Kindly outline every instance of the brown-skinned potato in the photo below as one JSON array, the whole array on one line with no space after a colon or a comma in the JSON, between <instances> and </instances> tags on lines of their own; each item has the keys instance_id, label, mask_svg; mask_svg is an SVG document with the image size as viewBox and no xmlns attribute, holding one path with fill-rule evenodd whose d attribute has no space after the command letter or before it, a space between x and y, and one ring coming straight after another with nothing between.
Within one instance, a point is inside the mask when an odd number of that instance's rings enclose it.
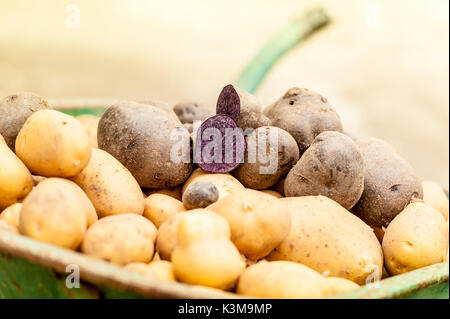
<instances>
[{"instance_id":1,"label":"brown-skinned potato","mask_svg":"<svg viewBox=\"0 0 450 319\"><path fill-rule=\"evenodd\" d=\"M408 204L416 199L422 199L423 195L421 182L410 165L401 157L397 154L392 146L382 140L374 138L366 138L364 139L358 139L356 143L359 148L364 160L364 191L359 201L352 210L365 221L371 225L379 227L387 227L392 219L405 208Z\"/></svg>"},{"instance_id":2,"label":"brown-skinned potato","mask_svg":"<svg viewBox=\"0 0 450 319\"><path fill-rule=\"evenodd\" d=\"M290 89L279 99L274 103L263 110L263 112L271 121L271 125L279 127L290 133L298 143L300 155L306 150L313 141L317 135L325 131L335 131L342 132L343 130L340 118L333 107L328 103L327 99L317 93L307 89L295 87Z\"/></svg>"},{"instance_id":3,"label":"brown-skinned potato","mask_svg":"<svg viewBox=\"0 0 450 319\"><path fill-rule=\"evenodd\" d=\"M299 152L297 144L294 138L286 131L276 127L270 126L264 126L256 129L246 137L247 141L247 147L245 153L245 162L240 164L232 173L245 187L256 189L266 189L273 186L282 179L297 162L299 158Z\"/></svg>"},{"instance_id":4,"label":"brown-skinned potato","mask_svg":"<svg viewBox=\"0 0 450 319\"><path fill-rule=\"evenodd\" d=\"M13 94L3 98L0 101L0 133L3 137L7 145L14 151L15 149L15 142L17 135L25 122L30 115L37 111L50 108L47 102L36 94L27 92L22 92Z\"/></svg>"},{"instance_id":5,"label":"brown-skinned potato","mask_svg":"<svg viewBox=\"0 0 450 319\"><path fill-rule=\"evenodd\" d=\"M347 136L341 133L334 131L329 131L319 134L309 148L305 151L300 159L297 163L291 170L286 178L284 186L284 190L286 197L317 195L324 195L334 200L347 209L352 208L358 201L363 191L364 183L364 164L362 156L356 144Z\"/></svg>"},{"instance_id":6,"label":"brown-skinned potato","mask_svg":"<svg viewBox=\"0 0 450 319\"><path fill-rule=\"evenodd\" d=\"M107 109L99 122L98 135L99 147L112 155L128 168L138 182L141 187L152 188L171 188L184 182L189 176L193 167L192 163L175 162L171 160L171 148L179 142L178 138L170 139L171 134L178 130L181 134L185 132L189 140L189 135L182 125L171 117L165 112L149 105L130 102L119 102Z\"/></svg>"},{"instance_id":7,"label":"brown-skinned potato","mask_svg":"<svg viewBox=\"0 0 450 319\"><path fill-rule=\"evenodd\" d=\"M195 121L202 121L214 115L213 109L211 109L197 102L190 100L186 100L178 103L173 107L173 110L183 124L191 124Z\"/></svg>"}]
</instances>

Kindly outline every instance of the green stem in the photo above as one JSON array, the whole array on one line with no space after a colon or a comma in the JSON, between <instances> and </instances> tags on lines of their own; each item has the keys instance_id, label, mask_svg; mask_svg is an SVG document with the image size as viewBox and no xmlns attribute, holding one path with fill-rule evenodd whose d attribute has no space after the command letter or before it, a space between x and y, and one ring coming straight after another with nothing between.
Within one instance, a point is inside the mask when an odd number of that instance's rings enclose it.
<instances>
[{"instance_id":1,"label":"green stem","mask_svg":"<svg viewBox=\"0 0 450 319\"><path fill-rule=\"evenodd\" d=\"M254 93L272 67L276 64L281 57L291 49L301 42L307 39L309 36L329 23L330 19L323 9L319 8L307 12L306 14L298 18L285 27L280 33L276 35L267 42L253 58L250 62L244 69L234 84L239 87L251 93Z\"/></svg>"}]
</instances>

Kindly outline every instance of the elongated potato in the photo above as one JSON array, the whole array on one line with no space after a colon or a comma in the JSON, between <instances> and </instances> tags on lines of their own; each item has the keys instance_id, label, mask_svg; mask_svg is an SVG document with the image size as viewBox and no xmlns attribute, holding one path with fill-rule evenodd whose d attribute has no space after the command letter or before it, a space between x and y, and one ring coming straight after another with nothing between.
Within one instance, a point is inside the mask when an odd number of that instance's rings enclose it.
<instances>
[{"instance_id":1,"label":"elongated potato","mask_svg":"<svg viewBox=\"0 0 450 319\"><path fill-rule=\"evenodd\" d=\"M391 275L395 275L444 261L448 250L449 238L449 231L445 220L439 212L430 206L419 202L409 204L400 214L398 214L387 228L383 240L383 249L386 267Z\"/></svg>"},{"instance_id":2,"label":"elongated potato","mask_svg":"<svg viewBox=\"0 0 450 319\"><path fill-rule=\"evenodd\" d=\"M93 148L91 157L86 167L71 179L82 188L87 195L94 206L99 217L121 214L128 214L130 213L142 215L144 210L144 197L138 184L129 171L118 161L113 156L102 150Z\"/></svg>"},{"instance_id":3,"label":"elongated potato","mask_svg":"<svg viewBox=\"0 0 450 319\"><path fill-rule=\"evenodd\" d=\"M152 258L154 251L154 243L156 239L157 233L156 227L148 220L142 216L134 214L122 214L120 215L108 216L101 219L92 225L87 231L84 237L81 248L82 252L90 256L106 260L116 264L125 265L134 262L139 262L148 263Z\"/></svg>"},{"instance_id":4,"label":"elongated potato","mask_svg":"<svg viewBox=\"0 0 450 319\"><path fill-rule=\"evenodd\" d=\"M200 168L197 168L191 175L184 184L182 188L182 195L186 191L187 187L191 184L198 181L205 181L210 182L216 186L219 193L219 200L230 194L244 189L245 187L235 178L231 175L227 173L207 173Z\"/></svg>"},{"instance_id":5,"label":"elongated potato","mask_svg":"<svg viewBox=\"0 0 450 319\"><path fill-rule=\"evenodd\" d=\"M16 227L18 228L19 226L20 211L21 211L23 204L21 203L16 203L8 207L0 213L0 220L4 220L12 224Z\"/></svg>"},{"instance_id":6,"label":"elongated potato","mask_svg":"<svg viewBox=\"0 0 450 319\"><path fill-rule=\"evenodd\" d=\"M88 137L80 122L68 115L54 110L42 110L34 113L29 117L18 134L16 141L16 152L18 156L34 174L43 176L70 177L79 173L87 164L89 160L91 152Z\"/></svg>"},{"instance_id":7,"label":"elongated potato","mask_svg":"<svg viewBox=\"0 0 450 319\"><path fill-rule=\"evenodd\" d=\"M282 299L293 299L320 298L324 296L324 286L325 278L315 271L301 264L287 261L272 261L274 262L261 261L244 270L240 277L236 293L244 295L255 297Z\"/></svg>"},{"instance_id":8,"label":"elongated potato","mask_svg":"<svg viewBox=\"0 0 450 319\"><path fill-rule=\"evenodd\" d=\"M301 263L321 273L328 272L330 276L345 278L364 285L367 277L375 272L381 276L383 264L383 256L381 247L372 229L357 217L329 198L322 196L305 196L303 197L293 197L278 199L285 204L285 210L290 212L292 221L290 231L279 246L266 258L270 260L287 260Z\"/></svg>"},{"instance_id":9,"label":"elongated potato","mask_svg":"<svg viewBox=\"0 0 450 319\"><path fill-rule=\"evenodd\" d=\"M175 199L168 195L160 194L155 193L147 197L144 201L144 217L148 218L157 228L168 218L172 215L179 213L186 210L181 201Z\"/></svg>"},{"instance_id":10,"label":"elongated potato","mask_svg":"<svg viewBox=\"0 0 450 319\"><path fill-rule=\"evenodd\" d=\"M423 199L424 203L434 208L440 212L446 220L448 220L449 214L449 199L445 193L441 186L434 182L430 181L422 181L423 195Z\"/></svg>"},{"instance_id":11,"label":"elongated potato","mask_svg":"<svg viewBox=\"0 0 450 319\"><path fill-rule=\"evenodd\" d=\"M80 195L81 193L74 189L77 185L67 180L59 178L48 178L36 186L27 197L24 202L20 213L19 224L19 229L22 234L40 241L71 249L76 249L82 241L87 225L86 210L86 206Z\"/></svg>"},{"instance_id":12,"label":"elongated potato","mask_svg":"<svg viewBox=\"0 0 450 319\"><path fill-rule=\"evenodd\" d=\"M1 165L0 172L0 210L1 210L23 199L31 190L33 186L33 179L28 169L7 145L2 136L0 134L0 161Z\"/></svg>"},{"instance_id":13,"label":"elongated potato","mask_svg":"<svg viewBox=\"0 0 450 319\"><path fill-rule=\"evenodd\" d=\"M250 189L245 189L225 197L212 205L208 206L209 209L221 215L227 220L230 225L231 231L231 239L241 253L250 259L255 260L262 258L282 242L289 232L291 219L289 212L279 200L273 196L262 192Z\"/></svg>"}]
</instances>

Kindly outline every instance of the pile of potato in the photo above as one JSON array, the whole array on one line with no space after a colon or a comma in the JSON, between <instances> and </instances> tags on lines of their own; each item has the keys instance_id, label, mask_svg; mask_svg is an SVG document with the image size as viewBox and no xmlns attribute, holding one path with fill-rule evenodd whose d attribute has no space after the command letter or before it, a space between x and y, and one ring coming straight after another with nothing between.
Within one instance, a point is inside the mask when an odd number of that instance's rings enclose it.
<instances>
[{"instance_id":1,"label":"pile of potato","mask_svg":"<svg viewBox=\"0 0 450 319\"><path fill-rule=\"evenodd\" d=\"M278 135L276 172L268 175L259 173L266 163L246 161L248 149L243 160L229 173L216 173L204 171L192 162L172 162L169 152L176 141L170 137L173 130L181 130L194 141L196 132L194 121L215 120L210 109L195 102L185 101L172 107L159 101L120 102L109 107L101 118L85 115L76 118L52 109L45 100L32 93L13 94L0 100L0 230L19 234L107 261L158 280L207 286L251 296L275 298L321 298L356 289L375 280L448 260L448 225L449 201L442 188L434 182L421 182L407 162L386 142L373 138L356 138L344 132L341 121L335 110L323 96L307 89L292 88L270 106L263 108L253 95L232 86L226 86L240 110L221 103L222 108L233 114L236 125L246 132L246 140L257 137L257 132Z\"/></svg>"}]
</instances>

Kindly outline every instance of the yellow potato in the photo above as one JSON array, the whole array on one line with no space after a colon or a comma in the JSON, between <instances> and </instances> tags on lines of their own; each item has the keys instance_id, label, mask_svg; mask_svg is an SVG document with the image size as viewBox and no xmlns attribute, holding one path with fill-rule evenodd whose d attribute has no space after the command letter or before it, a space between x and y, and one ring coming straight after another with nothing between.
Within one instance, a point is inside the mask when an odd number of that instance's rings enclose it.
<instances>
[{"instance_id":1,"label":"yellow potato","mask_svg":"<svg viewBox=\"0 0 450 319\"><path fill-rule=\"evenodd\" d=\"M74 176L82 170L87 164L89 160L91 151L87 135L82 126L75 118L55 110L42 110L33 113L27 120L18 134L15 147L17 155L34 174L49 177L49 176L66 177Z\"/></svg>"},{"instance_id":2,"label":"yellow potato","mask_svg":"<svg viewBox=\"0 0 450 319\"><path fill-rule=\"evenodd\" d=\"M382 249L372 229L361 220L334 201L324 196L306 196L285 198L278 200L285 204L285 209L291 213L292 223L289 234L283 241L267 258L271 260L288 260L301 263L321 273L328 272L330 276L345 278L360 284L364 284L367 277L373 273L381 275L383 264Z\"/></svg>"},{"instance_id":3,"label":"yellow potato","mask_svg":"<svg viewBox=\"0 0 450 319\"><path fill-rule=\"evenodd\" d=\"M232 193L245 189L245 187L235 178L231 175L227 173L208 173L204 172L201 168L197 168L191 175L184 184L182 188L182 195L188 186L193 183L199 181L207 181L213 183L217 187L219 194L219 200Z\"/></svg>"},{"instance_id":4,"label":"yellow potato","mask_svg":"<svg viewBox=\"0 0 450 319\"><path fill-rule=\"evenodd\" d=\"M167 261L159 260L157 261L153 261L148 264L144 263L136 262L128 264L124 267L127 269L139 273L144 276L149 277L163 281L173 282L176 281L173 269L173 265Z\"/></svg>"},{"instance_id":5,"label":"yellow potato","mask_svg":"<svg viewBox=\"0 0 450 319\"><path fill-rule=\"evenodd\" d=\"M177 232L177 244L172 254L172 262L176 278L185 283L196 285L202 285L219 289L229 289L233 287L241 272L245 267L245 263L238 251L229 239L215 232L213 228L213 224L206 214L188 214L179 221Z\"/></svg>"},{"instance_id":6,"label":"yellow potato","mask_svg":"<svg viewBox=\"0 0 450 319\"><path fill-rule=\"evenodd\" d=\"M180 201L182 200L181 190L181 186L176 186L176 187L165 189L149 189L145 190L146 197L156 193L158 194L162 194L170 196Z\"/></svg>"},{"instance_id":7,"label":"yellow potato","mask_svg":"<svg viewBox=\"0 0 450 319\"><path fill-rule=\"evenodd\" d=\"M207 208L223 216L227 220L230 225L231 231L231 239L242 254L251 259L256 260L264 257L280 244L287 235L289 231L291 218L289 213L280 200L271 195L266 194L252 189L245 189L227 196L211 205Z\"/></svg>"},{"instance_id":8,"label":"yellow potato","mask_svg":"<svg viewBox=\"0 0 450 319\"><path fill-rule=\"evenodd\" d=\"M14 226L14 225L3 219L0 219L0 231L4 231L13 233L18 234L19 234L19 232L18 228Z\"/></svg>"},{"instance_id":9,"label":"yellow potato","mask_svg":"<svg viewBox=\"0 0 450 319\"><path fill-rule=\"evenodd\" d=\"M237 288L237 293L248 296L257 297L279 299L295 299L320 298L324 296L324 291L323 287L325 278L315 271L301 264L287 261L274 261L270 262L262 261L249 267L243 271L240 277Z\"/></svg>"},{"instance_id":10,"label":"yellow potato","mask_svg":"<svg viewBox=\"0 0 450 319\"><path fill-rule=\"evenodd\" d=\"M158 228L168 218L173 215L181 212L186 210L182 202L168 195L158 193L154 193L147 197L144 201L144 217L148 218Z\"/></svg>"},{"instance_id":11,"label":"yellow potato","mask_svg":"<svg viewBox=\"0 0 450 319\"><path fill-rule=\"evenodd\" d=\"M386 230L382 243L386 267L391 275L399 274L444 261L448 249L449 237L448 227L440 212L429 206L423 203L417 202L410 204L399 214L393 219Z\"/></svg>"},{"instance_id":12,"label":"yellow potato","mask_svg":"<svg viewBox=\"0 0 450 319\"><path fill-rule=\"evenodd\" d=\"M325 296L331 296L351 291L356 290L360 288L360 286L352 281L343 278L335 277L326 277L325 280L324 286Z\"/></svg>"},{"instance_id":13,"label":"yellow potato","mask_svg":"<svg viewBox=\"0 0 450 319\"><path fill-rule=\"evenodd\" d=\"M156 227L148 220L142 216L135 214L123 214L104 217L93 224L87 231L84 237L81 248L82 252L93 257L99 258L116 264L125 265L134 262L139 262L148 263L152 258L154 251L154 243L156 239L157 233Z\"/></svg>"},{"instance_id":14,"label":"yellow potato","mask_svg":"<svg viewBox=\"0 0 450 319\"><path fill-rule=\"evenodd\" d=\"M422 182L423 194L423 199L424 203L434 208L440 212L447 221L449 217L449 200L447 196L441 186L436 183L429 181Z\"/></svg>"},{"instance_id":15,"label":"yellow potato","mask_svg":"<svg viewBox=\"0 0 450 319\"><path fill-rule=\"evenodd\" d=\"M142 215L144 210L144 198L141 190L137 182L128 170L118 161L113 156L102 150L93 148L91 158L87 166L78 174L71 179L82 188L87 195L94 206L99 217L130 213Z\"/></svg>"},{"instance_id":16,"label":"yellow potato","mask_svg":"<svg viewBox=\"0 0 450 319\"><path fill-rule=\"evenodd\" d=\"M40 241L71 249L76 249L82 241L87 225L87 217L86 206L78 191L73 189L79 186L69 181L59 178L47 178L36 186L24 201L20 214L19 223L19 229L22 234Z\"/></svg>"},{"instance_id":17,"label":"yellow potato","mask_svg":"<svg viewBox=\"0 0 450 319\"><path fill-rule=\"evenodd\" d=\"M12 224L16 227L18 228L19 226L19 222L20 212L23 205L22 203L16 203L12 205L11 205L1 212L0 216L0 220L4 220Z\"/></svg>"},{"instance_id":18,"label":"yellow potato","mask_svg":"<svg viewBox=\"0 0 450 319\"><path fill-rule=\"evenodd\" d=\"M178 225L181 219L182 219L186 216L193 215L201 215L208 220L210 229L215 235L230 238L230 228L227 221L221 216L212 211L205 209L196 209L186 212L182 212L171 216L163 223L161 225L158 230L158 236L156 244L156 249L162 259L167 260L171 260L172 253L177 244L177 235Z\"/></svg>"},{"instance_id":19,"label":"yellow potato","mask_svg":"<svg viewBox=\"0 0 450 319\"><path fill-rule=\"evenodd\" d=\"M271 195L277 198L283 198L283 196L279 193L278 192L273 190L268 189L266 190L262 190L261 192Z\"/></svg>"},{"instance_id":20,"label":"yellow potato","mask_svg":"<svg viewBox=\"0 0 450 319\"><path fill-rule=\"evenodd\" d=\"M91 148L97 148L98 146L97 137L97 133L98 125L100 118L96 116L88 114L84 114L84 115L77 116L76 118L82 125L85 130L89 140L89 144Z\"/></svg>"},{"instance_id":21,"label":"yellow potato","mask_svg":"<svg viewBox=\"0 0 450 319\"><path fill-rule=\"evenodd\" d=\"M33 180L31 174L27 168L8 146L2 136L0 135L0 190L0 210L1 210L13 204L22 200L31 190L33 186Z\"/></svg>"}]
</instances>

